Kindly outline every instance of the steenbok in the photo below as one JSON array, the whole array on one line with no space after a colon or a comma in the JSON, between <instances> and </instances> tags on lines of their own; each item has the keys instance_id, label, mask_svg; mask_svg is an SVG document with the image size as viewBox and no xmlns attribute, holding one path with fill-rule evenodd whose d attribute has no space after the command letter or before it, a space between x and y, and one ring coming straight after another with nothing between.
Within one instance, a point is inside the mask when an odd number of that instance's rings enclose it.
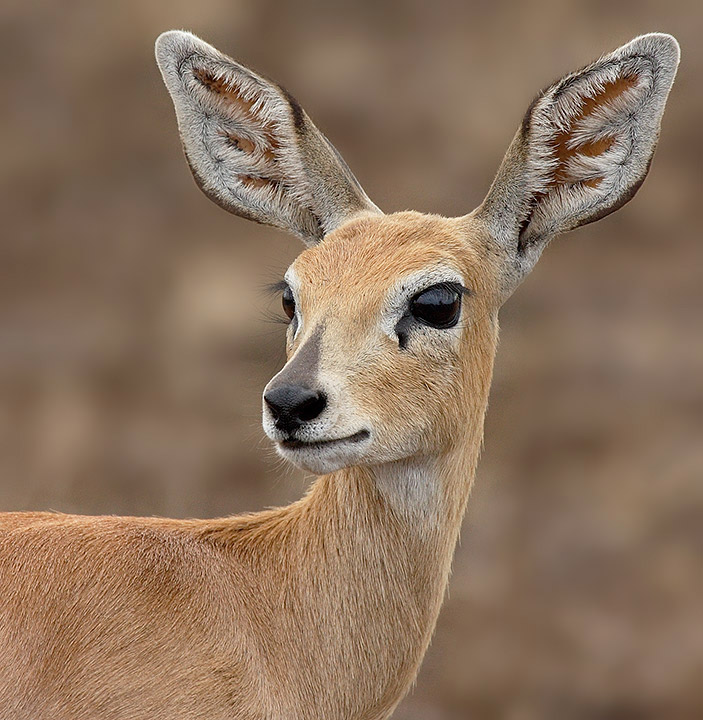
<instances>
[{"instance_id":1,"label":"steenbok","mask_svg":"<svg viewBox=\"0 0 703 720\"><path fill-rule=\"evenodd\" d=\"M483 204L465 217L451 218L408 212L386 215L369 199L337 152L287 92L188 33L173 31L158 38L155 55L175 106L185 153L198 184L211 199L236 215L290 230L307 244L279 286L288 318L287 362L263 394L264 429L282 457L319 476L303 499L285 508L214 520L74 516L50 513L11 513L0 518L0 717L9 720L290 720L387 719L413 682L435 626L480 449L498 332L498 309L531 269L553 236L607 215L629 201L646 177L679 58L677 41L665 34L644 35L548 87L529 107Z\"/></svg>"}]
</instances>

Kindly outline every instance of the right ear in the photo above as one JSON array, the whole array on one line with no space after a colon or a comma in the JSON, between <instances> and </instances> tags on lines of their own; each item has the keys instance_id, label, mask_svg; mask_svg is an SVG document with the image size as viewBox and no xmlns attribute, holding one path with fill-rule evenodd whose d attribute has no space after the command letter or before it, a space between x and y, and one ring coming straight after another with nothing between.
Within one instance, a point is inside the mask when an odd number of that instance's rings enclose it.
<instances>
[{"instance_id":1,"label":"right ear","mask_svg":"<svg viewBox=\"0 0 703 720\"><path fill-rule=\"evenodd\" d=\"M496 246L504 258L504 295L508 295L532 268L551 239L557 234L599 219L619 208L632 198L645 178L657 143L664 107L675 76L680 54L676 40L671 35L652 33L637 38L579 71L569 74L542 92L530 106L485 200L476 213L486 224Z\"/></svg>"},{"instance_id":2,"label":"right ear","mask_svg":"<svg viewBox=\"0 0 703 720\"><path fill-rule=\"evenodd\" d=\"M326 234L356 215L381 212L369 199L337 151L314 125L299 105L285 90L257 75L190 33L170 30L156 40L156 59L174 104L185 154L197 183L208 197L228 211L254 221L287 229L300 237L309 245L319 242Z\"/></svg>"}]
</instances>

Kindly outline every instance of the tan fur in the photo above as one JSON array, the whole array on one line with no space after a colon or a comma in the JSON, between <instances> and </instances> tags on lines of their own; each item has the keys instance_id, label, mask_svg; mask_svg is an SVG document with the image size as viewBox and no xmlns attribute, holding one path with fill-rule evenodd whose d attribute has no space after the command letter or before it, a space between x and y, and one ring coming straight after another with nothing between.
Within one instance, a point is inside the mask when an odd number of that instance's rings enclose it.
<instances>
[{"instance_id":1,"label":"tan fur","mask_svg":"<svg viewBox=\"0 0 703 720\"><path fill-rule=\"evenodd\" d=\"M524 181L536 141L523 127L512 147L486 201L477 213L452 219L412 212L383 215L366 197L346 165L287 94L187 33L171 33L160 38L156 53L179 114L187 154L204 190L234 213L293 229L311 245L292 265L297 315L288 332L288 370L314 354L307 382L320 382L329 394L327 413L335 442L362 427L370 432L356 463L338 459L334 470L317 478L304 498L290 506L248 515L212 520L67 516L49 513L11 513L0 516L0 718L18 720L173 720L384 720L412 684L436 623L479 454L498 333L497 312L506 295L506 278L519 263L518 210L529 202L510 195L527 192ZM415 325L409 347L401 347L394 329L416 293L452 273L466 286L459 324L450 330ZM568 160L574 156L567 137L558 134L551 151ZM282 178L279 190L256 195L266 177ZM650 36L645 44L671 53L671 40ZM269 149L253 162L254 140L264 138ZM536 185L531 202L541 202L546 187ZM568 195L563 176L557 192ZM593 110L583 103L580 120Z\"/></svg>"},{"instance_id":2,"label":"tan fur","mask_svg":"<svg viewBox=\"0 0 703 720\"><path fill-rule=\"evenodd\" d=\"M342 359L350 366L368 328L353 317L372 318L390 281L401 273L448 260L460 266L476 291L451 384L436 382L421 358L399 355L389 342L356 376L362 402L374 403L381 423L395 423L410 412L421 419L440 492L431 516L406 515L380 492L372 468L350 468L319 478L305 498L287 508L214 521L183 521L148 518L89 518L38 513L4 515L0 537L0 586L6 589L0 600L0 647L10 649L0 655L0 707L18 718L148 717L153 718L385 718L411 684L434 628L449 573L451 558L479 451L496 339L495 304L485 250L468 248L464 239L471 221L406 214L353 221L301 256L295 266L308 288L301 302L327 318L329 344L341 343L326 362Z\"/></svg>"}]
</instances>

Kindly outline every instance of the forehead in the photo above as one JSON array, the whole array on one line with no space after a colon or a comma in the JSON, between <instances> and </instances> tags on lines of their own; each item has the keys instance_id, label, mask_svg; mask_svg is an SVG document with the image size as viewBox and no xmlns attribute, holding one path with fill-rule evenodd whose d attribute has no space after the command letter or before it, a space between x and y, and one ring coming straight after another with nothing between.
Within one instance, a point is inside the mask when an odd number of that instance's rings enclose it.
<instances>
[{"instance_id":1,"label":"forehead","mask_svg":"<svg viewBox=\"0 0 703 720\"><path fill-rule=\"evenodd\" d=\"M458 219L404 212L391 215L365 217L351 221L327 236L320 244L306 250L297 258L292 267L301 285L324 286L325 294L343 291L348 294L356 289L373 294L384 291L401 277L442 268L452 269L466 277L471 275L480 257L466 235L466 226Z\"/></svg>"}]
</instances>

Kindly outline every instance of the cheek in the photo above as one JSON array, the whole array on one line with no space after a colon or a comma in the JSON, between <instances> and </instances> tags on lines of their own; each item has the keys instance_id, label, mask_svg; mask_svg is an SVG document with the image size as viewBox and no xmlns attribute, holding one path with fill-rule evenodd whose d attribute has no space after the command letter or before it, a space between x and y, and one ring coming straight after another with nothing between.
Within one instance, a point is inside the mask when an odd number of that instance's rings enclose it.
<instances>
[{"instance_id":1,"label":"cheek","mask_svg":"<svg viewBox=\"0 0 703 720\"><path fill-rule=\"evenodd\" d=\"M421 355L394 351L357 373L353 383L354 393L357 397L359 408L379 425L379 429L398 434L408 431L437 438L446 426L449 417L456 417L456 400L458 392L459 360L455 352L448 348Z\"/></svg>"}]
</instances>

